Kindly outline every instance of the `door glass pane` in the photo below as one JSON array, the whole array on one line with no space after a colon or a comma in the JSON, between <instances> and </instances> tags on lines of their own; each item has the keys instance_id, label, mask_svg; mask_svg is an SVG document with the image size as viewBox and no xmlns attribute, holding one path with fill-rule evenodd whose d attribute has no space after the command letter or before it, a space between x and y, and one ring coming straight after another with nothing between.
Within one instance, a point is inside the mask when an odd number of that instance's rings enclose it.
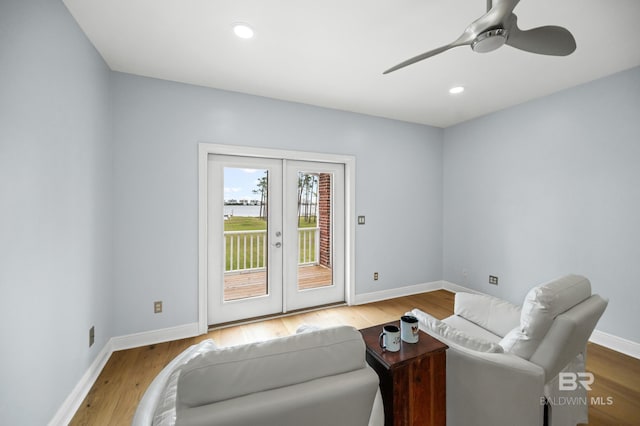
<instances>
[{"instance_id":1,"label":"door glass pane","mask_svg":"<svg viewBox=\"0 0 640 426\"><path fill-rule=\"evenodd\" d=\"M268 170L224 167L224 262L225 266L224 277L224 301L228 301L268 295L267 263L268 247L267 235L268 219Z\"/></svg>"},{"instance_id":2,"label":"door glass pane","mask_svg":"<svg viewBox=\"0 0 640 426\"><path fill-rule=\"evenodd\" d=\"M332 173L316 173L298 172L298 213L297 217L298 223L298 290L304 290L333 285L333 278L332 265L333 261L331 232L332 228L331 218L332 202Z\"/></svg>"}]
</instances>

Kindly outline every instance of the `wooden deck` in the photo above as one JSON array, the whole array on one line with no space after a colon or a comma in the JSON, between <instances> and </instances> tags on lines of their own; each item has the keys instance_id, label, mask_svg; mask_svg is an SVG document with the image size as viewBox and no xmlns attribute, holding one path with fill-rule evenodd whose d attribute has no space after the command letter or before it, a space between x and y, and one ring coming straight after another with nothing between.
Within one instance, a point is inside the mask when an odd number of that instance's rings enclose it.
<instances>
[{"instance_id":1,"label":"wooden deck","mask_svg":"<svg viewBox=\"0 0 640 426\"><path fill-rule=\"evenodd\" d=\"M225 274L224 281L224 297L225 301L234 300L265 295L267 291L266 282L266 271L258 271L256 272L232 273ZM301 289L308 289L332 285L332 269L318 265L306 265L298 267L298 287Z\"/></svg>"}]
</instances>

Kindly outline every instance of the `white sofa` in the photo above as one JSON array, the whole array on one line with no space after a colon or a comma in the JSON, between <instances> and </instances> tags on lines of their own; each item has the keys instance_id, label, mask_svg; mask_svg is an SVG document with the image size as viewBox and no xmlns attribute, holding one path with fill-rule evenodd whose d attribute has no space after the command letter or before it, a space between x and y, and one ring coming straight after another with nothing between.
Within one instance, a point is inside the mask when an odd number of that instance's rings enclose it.
<instances>
[{"instance_id":1,"label":"white sofa","mask_svg":"<svg viewBox=\"0 0 640 426\"><path fill-rule=\"evenodd\" d=\"M587 342L608 302L597 295L592 295L589 281L582 276L568 275L531 289L521 307L491 296L458 292L455 297L454 315L441 321L415 308L411 313L420 320L420 328L448 345L447 358L447 425L538 426L545 424L545 401L547 401L547 424L555 426L572 425L587 422L587 418L586 391L581 387L572 392L559 389L558 374L584 372L584 358ZM559 397L585 398L570 400Z\"/></svg>"},{"instance_id":2,"label":"white sofa","mask_svg":"<svg viewBox=\"0 0 640 426\"><path fill-rule=\"evenodd\" d=\"M378 389L378 375L366 364L364 342L360 333L352 327L342 326L305 332L263 342L219 349L210 339L186 350L169 364L153 381L142 398L132 422L133 426L168 425L214 425L237 426L255 425L268 426L382 425L385 417Z\"/></svg>"}]
</instances>

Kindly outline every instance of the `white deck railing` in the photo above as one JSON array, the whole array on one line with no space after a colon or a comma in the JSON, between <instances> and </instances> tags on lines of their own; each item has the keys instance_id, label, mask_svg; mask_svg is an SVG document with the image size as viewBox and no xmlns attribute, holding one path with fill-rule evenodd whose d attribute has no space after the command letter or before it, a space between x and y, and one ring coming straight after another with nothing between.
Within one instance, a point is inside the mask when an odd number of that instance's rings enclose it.
<instances>
[{"instance_id":1,"label":"white deck railing","mask_svg":"<svg viewBox=\"0 0 640 426\"><path fill-rule=\"evenodd\" d=\"M319 254L319 228L298 228L299 265L318 264Z\"/></svg>"},{"instance_id":2,"label":"white deck railing","mask_svg":"<svg viewBox=\"0 0 640 426\"><path fill-rule=\"evenodd\" d=\"M224 231L225 247L225 272L256 270L264 269L266 264L267 238L265 229L256 231ZM319 254L319 228L298 228L299 265L318 264Z\"/></svg>"}]
</instances>

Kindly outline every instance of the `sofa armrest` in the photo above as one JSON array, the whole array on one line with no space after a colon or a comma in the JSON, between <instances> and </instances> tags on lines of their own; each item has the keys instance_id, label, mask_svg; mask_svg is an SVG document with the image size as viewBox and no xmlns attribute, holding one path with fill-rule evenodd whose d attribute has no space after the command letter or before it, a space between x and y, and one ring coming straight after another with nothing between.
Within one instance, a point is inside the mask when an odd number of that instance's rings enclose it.
<instances>
[{"instance_id":1,"label":"sofa armrest","mask_svg":"<svg viewBox=\"0 0 640 426\"><path fill-rule=\"evenodd\" d=\"M454 309L454 314L462 317L503 338L510 330L519 325L520 321L521 309L520 307L509 302L489 295L460 292L455 294Z\"/></svg>"},{"instance_id":2,"label":"sofa armrest","mask_svg":"<svg viewBox=\"0 0 640 426\"><path fill-rule=\"evenodd\" d=\"M447 425L504 425L539 426L543 424L544 402L544 369L515 355L506 353L483 353L458 347L451 346L447 352Z\"/></svg>"}]
</instances>

